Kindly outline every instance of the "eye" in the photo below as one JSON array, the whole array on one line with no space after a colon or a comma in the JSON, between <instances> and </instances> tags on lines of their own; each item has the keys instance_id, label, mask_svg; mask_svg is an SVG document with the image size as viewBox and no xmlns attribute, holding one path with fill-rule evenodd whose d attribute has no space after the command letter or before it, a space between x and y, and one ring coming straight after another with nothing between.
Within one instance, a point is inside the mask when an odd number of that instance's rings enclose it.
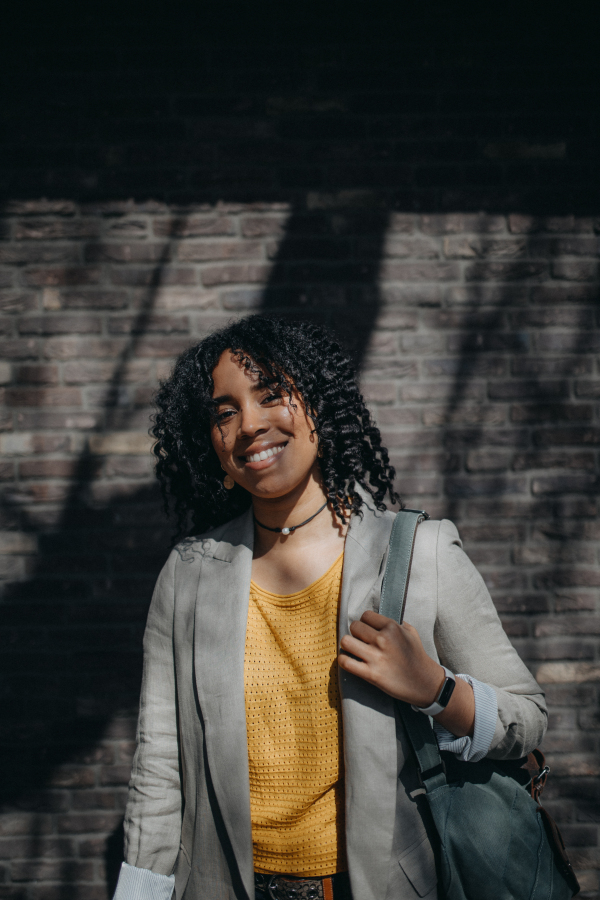
<instances>
[{"instance_id":1,"label":"eye","mask_svg":"<svg viewBox=\"0 0 600 900\"><path fill-rule=\"evenodd\" d=\"M267 404L267 405L276 403L282 401L282 392L279 390L275 390L273 391L269 391L263 398L261 402L263 404Z\"/></svg>"},{"instance_id":2,"label":"eye","mask_svg":"<svg viewBox=\"0 0 600 900\"><path fill-rule=\"evenodd\" d=\"M235 410L230 408L214 413L214 421L219 424L225 422L235 414Z\"/></svg>"}]
</instances>

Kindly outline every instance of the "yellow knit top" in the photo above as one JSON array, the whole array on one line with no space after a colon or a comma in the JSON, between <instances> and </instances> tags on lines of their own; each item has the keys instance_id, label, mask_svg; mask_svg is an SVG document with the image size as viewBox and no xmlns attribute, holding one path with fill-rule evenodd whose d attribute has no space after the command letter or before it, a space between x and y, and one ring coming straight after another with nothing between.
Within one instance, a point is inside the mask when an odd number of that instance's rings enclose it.
<instances>
[{"instance_id":1,"label":"yellow knit top","mask_svg":"<svg viewBox=\"0 0 600 900\"><path fill-rule=\"evenodd\" d=\"M341 709L337 678L337 616L343 561L343 553L324 575L304 590L285 596L270 593L251 583L245 654L245 696L248 742L252 831L255 872L284 873L306 876L323 876L346 870L343 762L341 747Z\"/></svg>"}]
</instances>

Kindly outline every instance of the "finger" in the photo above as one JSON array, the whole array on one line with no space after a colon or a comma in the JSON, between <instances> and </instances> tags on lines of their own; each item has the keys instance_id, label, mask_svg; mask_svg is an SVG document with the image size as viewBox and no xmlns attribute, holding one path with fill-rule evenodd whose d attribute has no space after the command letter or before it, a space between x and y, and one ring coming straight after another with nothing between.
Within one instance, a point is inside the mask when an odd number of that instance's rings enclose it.
<instances>
[{"instance_id":1,"label":"finger","mask_svg":"<svg viewBox=\"0 0 600 900\"><path fill-rule=\"evenodd\" d=\"M367 610L361 615L361 620L376 630L380 630L390 623L395 621L395 620L380 614L372 610Z\"/></svg>"},{"instance_id":2,"label":"finger","mask_svg":"<svg viewBox=\"0 0 600 900\"><path fill-rule=\"evenodd\" d=\"M373 628L367 624L359 620L354 622L350 626L350 631L353 636L367 643L373 643L376 641L379 631Z\"/></svg>"},{"instance_id":3,"label":"finger","mask_svg":"<svg viewBox=\"0 0 600 900\"><path fill-rule=\"evenodd\" d=\"M363 661L360 660L342 653L338 657L338 664L344 671L357 676L370 683L374 683L369 665Z\"/></svg>"},{"instance_id":4,"label":"finger","mask_svg":"<svg viewBox=\"0 0 600 900\"><path fill-rule=\"evenodd\" d=\"M370 644L364 642L350 635L345 635L340 642L342 649L356 657L367 662L371 661L374 656L373 650Z\"/></svg>"}]
</instances>

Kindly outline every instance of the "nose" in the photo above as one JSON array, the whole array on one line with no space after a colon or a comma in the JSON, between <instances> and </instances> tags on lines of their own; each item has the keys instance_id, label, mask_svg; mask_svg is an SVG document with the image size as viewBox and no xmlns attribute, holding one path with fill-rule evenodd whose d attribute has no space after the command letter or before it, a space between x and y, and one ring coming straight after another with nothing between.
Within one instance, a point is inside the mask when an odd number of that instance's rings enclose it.
<instances>
[{"instance_id":1,"label":"nose","mask_svg":"<svg viewBox=\"0 0 600 900\"><path fill-rule=\"evenodd\" d=\"M266 411L259 405L252 402L248 402L242 406L239 428L239 437L253 437L268 430L268 422L266 418Z\"/></svg>"}]
</instances>

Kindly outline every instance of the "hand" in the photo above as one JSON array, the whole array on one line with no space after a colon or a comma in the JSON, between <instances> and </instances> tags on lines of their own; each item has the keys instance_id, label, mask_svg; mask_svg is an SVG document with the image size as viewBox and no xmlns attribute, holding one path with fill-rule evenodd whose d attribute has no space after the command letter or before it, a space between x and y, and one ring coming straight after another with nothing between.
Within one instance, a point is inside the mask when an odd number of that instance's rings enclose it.
<instances>
[{"instance_id":1,"label":"hand","mask_svg":"<svg viewBox=\"0 0 600 900\"><path fill-rule=\"evenodd\" d=\"M361 619L350 626L351 635L345 635L341 641L342 652L338 658L338 663L343 670L360 677L394 697L420 707L426 707L433 703L441 690L445 676L444 669L426 653L417 630L408 623L400 625L394 620L369 610L362 615Z\"/></svg>"}]
</instances>

